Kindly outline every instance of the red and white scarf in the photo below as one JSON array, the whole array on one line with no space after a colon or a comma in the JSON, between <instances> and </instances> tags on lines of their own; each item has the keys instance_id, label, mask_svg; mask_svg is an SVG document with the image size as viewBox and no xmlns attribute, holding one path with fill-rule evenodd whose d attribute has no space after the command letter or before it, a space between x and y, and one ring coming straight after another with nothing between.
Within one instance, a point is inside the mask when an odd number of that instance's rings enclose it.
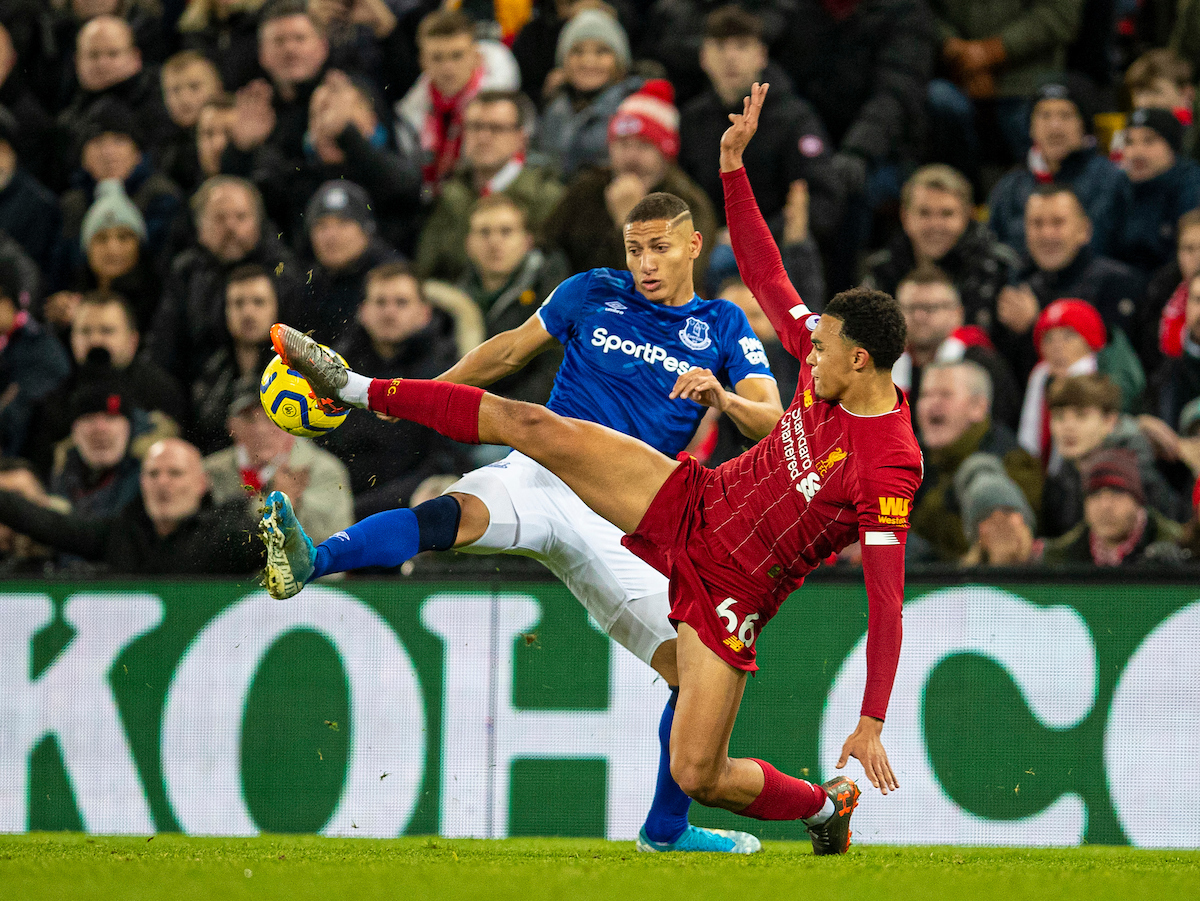
<instances>
[{"instance_id":1,"label":"red and white scarf","mask_svg":"<svg viewBox=\"0 0 1200 901\"><path fill-rule=\"evenodd\" d=\"M1143 538L1148 522L1148 517L1145 508L1139 508L1134 528L1128 537L1116 546L1108 547L1093 533L1089 529L1089 541L1090 551L1094 564L1098 566L1119 566Z\"/></svg>"},{"instance_id":2,"label":"red and white scarf","mask_svg":"<svg viewBox=\"0 0 1200 901\"><path fill-rule=\"evenodd\" d=\"M1018 443L1033 456L1041 461L1045 470L1050 458L1051 446L1049 427L1049 409L1046 402L1046 393L1051 373L1048 365L1043 360L1033 368L1028 381L1024 403L1021 410L1018 429ZM1070 366L1066 375L1079 375L1096 373L1098 366L1096 353L1090 353Z\"/></svg>"},{"instance_id":3,"label":"red and white scarf","mask_svg":"<svg viewBox=\"0 0 1200 901\"><path fill-rule=\"evenodd\" d=\"M445 97L431 81L428 86L430 105L421 129L421 147L433 155L430 161L423 169L423 179L427 188L435 188L453 169L460 155L463 127L463 118L466 107L478 92L486 71L481 62L474 71L467 85L456 95Z\"/></svg>"}]
</instances>

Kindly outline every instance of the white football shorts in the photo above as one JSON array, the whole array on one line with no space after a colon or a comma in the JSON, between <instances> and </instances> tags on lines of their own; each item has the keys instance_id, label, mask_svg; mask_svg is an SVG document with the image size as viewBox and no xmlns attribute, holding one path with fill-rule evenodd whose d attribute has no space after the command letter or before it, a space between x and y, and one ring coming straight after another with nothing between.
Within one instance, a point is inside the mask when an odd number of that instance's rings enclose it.
<instances>
[{"instance_id":1,"label":"white football shorts","mask_svg":"<svg viewBox=\"0 0 1200 901\"><path fill-rule=\"evenodd\" d=\"M623 532L590 509L561 479L533 459L514 451L502 460L469 473L445 491L478 497L490 511L490 526L476 543L455 549L461 552L484 554L501 553L527 556L542 562L574 595L608 635L648 664L660 643L677 636L669 620L668 582L666 578L620 544Z\"/></svg>"}]
</instances>

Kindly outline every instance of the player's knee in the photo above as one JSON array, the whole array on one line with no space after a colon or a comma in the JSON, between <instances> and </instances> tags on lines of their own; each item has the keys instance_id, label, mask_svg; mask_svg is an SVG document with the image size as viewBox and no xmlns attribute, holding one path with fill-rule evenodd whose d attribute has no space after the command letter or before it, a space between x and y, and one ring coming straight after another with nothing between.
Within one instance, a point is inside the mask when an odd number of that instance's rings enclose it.
<instances>
[{"instance_id":1,"label":"player's knee","mask_svg":"<svg viewBox=\"0 0 1200 901\"><path fill-rule=\"evenodd\" d=\"M671 761L671 773L673 778L683 792L691 798L702 804L710 805L719 799L719 770L708 761L692 758L682 754L674 754Z\"/></svg>"},{"instance_id":2,"label":"player's knee","mask_svg":"<svg viewBox=\"0 0 1200 901\"><path fill-rule=\"evenodd\" d=\"M511 425L525 435L536 435L544 432L561 418L542 405L520 402L514 402L510 414Z\"/></svg>"}]
</instances>

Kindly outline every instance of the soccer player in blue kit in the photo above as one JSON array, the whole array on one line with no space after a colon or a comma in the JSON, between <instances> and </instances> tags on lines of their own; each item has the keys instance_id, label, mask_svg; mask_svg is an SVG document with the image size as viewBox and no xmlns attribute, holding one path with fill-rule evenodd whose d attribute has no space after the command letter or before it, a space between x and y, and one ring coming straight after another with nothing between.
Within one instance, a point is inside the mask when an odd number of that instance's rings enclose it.
<instances>
[{"instance_id":1,"label":"soccer player in blue kit","mask_svg":"<svg viewBox=\"0 0 1200 901\"><path fill-rule=\"evenodd\" d=\"M782 415L780 396L762 347L739 308L724 300L701 300L693 289L693 266L703 243L685 203L673 194L649 194L630 213L623 228L628 270L596 269L566 279L522 326L487 340L438 379L482 388L521 368L539 354L561 343L566 351L547 407L563 416L593 421L637 438L670 456L683 451L708 407L728 414L742 432L757 441L768 434ZM592 511L554 473L515 450L502 460L465 475L440 497L415 507L372 515L314 548L297 521L289 499L279 491L269 494L262 529L268 552L265 583L273 597L288 598L319 576L369 566L396 566L423 550L519 554L540 560L571 590L605 632L655 669L673 690L660 724L660 764L654 799L636 845L640 851L708 851L750 853L761 848L757 838L747 833L697 828L687 822L689 799L670 776L669 741L677 693L676 634L670 620L666 578L621 546L622 531Z\"/></svg>"}]
</instances>

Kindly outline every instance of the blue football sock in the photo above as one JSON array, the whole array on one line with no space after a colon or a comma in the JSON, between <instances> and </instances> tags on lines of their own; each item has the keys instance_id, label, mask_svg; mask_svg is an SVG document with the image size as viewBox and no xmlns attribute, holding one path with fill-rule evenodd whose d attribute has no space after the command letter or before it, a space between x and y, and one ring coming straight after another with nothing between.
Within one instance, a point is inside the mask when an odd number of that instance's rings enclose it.
<instances>
[{"instance_id":1,"label":"blue football sock","mask_svg":"<svg viewBox=\"0 0 1200 901\"><path fill-rule=\"evenodd\" d=\"M692 800L682 791L671 775L669 745L672 725L679 689L675 687L665 708L659 725L660 760L654 797L644 825L646 834L652 841L666 843L675 842L688 827L688 811Z\"/></svg>"},{"instance_id":2,"label":"blue football sock","mask_svg":"<svg viewBox=\"0 0 1200 901\"><path fill-rule=\"evenodd\" d=\"M453 546L462 510L456 500L447 496L442 496L412 509L403 508L386 511L368 517L321 543L317 548L312 579L332 573L367 567L392 567L400 565L423 550L444 550Z\"/></svg>"}]
</instances>

